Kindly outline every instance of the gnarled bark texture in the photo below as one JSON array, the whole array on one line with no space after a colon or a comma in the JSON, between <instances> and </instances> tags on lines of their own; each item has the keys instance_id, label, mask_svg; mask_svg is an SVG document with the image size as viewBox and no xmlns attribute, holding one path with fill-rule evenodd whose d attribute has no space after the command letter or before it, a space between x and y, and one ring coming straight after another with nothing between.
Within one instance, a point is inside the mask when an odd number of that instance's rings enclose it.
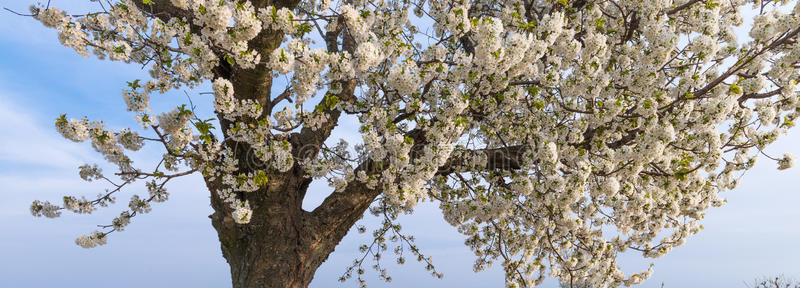
<instances>
[{"instance_id":1,"label":"gnarled bark texture","mask_svg":"<svg viewBox=\"0 0 800 288\"><path fill-rule=\"evenodd\" d=\"M302 196L308 188L311 179L302 177L302 173L297 169L280 175L276 175L262 191L247 193L246 197L254 212L249 224L241 225L234 222L227 204L220 199L215 191L215 183L207 183L211 191L212 206L216 212L210 216L213 226L217 230L223 254L230 266L233 286L237 288L270 287L307 287L313 278L315 272L368 207L378 193L357 185L343 192L332 195L316 210L309 212L302 209Z\"/></svg>"}]
</instances>

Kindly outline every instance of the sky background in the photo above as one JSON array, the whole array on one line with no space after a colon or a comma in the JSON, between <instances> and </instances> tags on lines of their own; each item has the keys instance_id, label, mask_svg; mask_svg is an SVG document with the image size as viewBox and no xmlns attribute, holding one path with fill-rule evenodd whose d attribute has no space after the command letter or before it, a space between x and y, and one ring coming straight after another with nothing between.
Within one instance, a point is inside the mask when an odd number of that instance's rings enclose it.
<instances>
[{"instance_id":1,"label":"sky background","mask_svg":"<svg viewBox=\"0 0 800 288\"><path fill-rule=\"evenodd\" d=\"M230 287L229 269L221 254L216 234L207 216L211 213L207 191L198 175L180 178L169 184L170 201L154 204L151 213L135 217L124 232L112 234L107 245L86 250L74 244L75 237L95 230L96 224L106 224L126 206L131 193L142 193L143 186L135 186L119 194L118 203L90 215L65 214L57 219L35 218L28 212L32 200L58 201L64 195L95 196L108 187L102 183L81 181L76 168L85 163L105 163L86 143L73 143L61 137L52 125L59 114L105 121L108 128L137 127L132 114L126 112L120 91L127 81L146 77L146 72L133 65L84 58L59 44L54 31L43 27L32 19L0 10L0 136L0 287ZM800 279L800 217L798 185L800 181L800 167L778 172L776 163L762 157L754 169L748 171L738 189L721 194L729 203L721 208L711 208L702 223L706 229L661 259L645 259L633 254L620 256L624 271L635 272L655 263L654 276L639 287L742 287L757 277L781 274ZM472 271L473 255L463 244L464 237L444 221L435 204L423 202L414 215L401 216L404 231L415 236L421 250L432 258L445 279L431 278L421 265L411 260L405 265L392 265L394 258L388 256L384 262L394 280L388 284L381 282L369 268L365 277L373 287L502 287L504 280L500 266L477 274ZM351 232L317 272L311 287L358 287L355 281L340 283L336 280L360 253L357 248L370 237ZM800 156L800 133L793 131L768 149L774 156L789 152ZM183 90L163 95L153 95L154 111L163 111L187 101ZM187 91L200 110L210 117L210 96L197 94L211 89L202 87L195 91ZM330 192L326 184L314 183L305 206L312 207ZM159 157L160 150L146 146L141 153L132 154L135 163L150 163ZM25 12L28 1L4 1L1 6ZM550 278L542 287L557 287L557 283ZM378 222L366 217L362 223L369 226ZM55 1L60 6L73 1Z\"/></svg>"}]
</instances>

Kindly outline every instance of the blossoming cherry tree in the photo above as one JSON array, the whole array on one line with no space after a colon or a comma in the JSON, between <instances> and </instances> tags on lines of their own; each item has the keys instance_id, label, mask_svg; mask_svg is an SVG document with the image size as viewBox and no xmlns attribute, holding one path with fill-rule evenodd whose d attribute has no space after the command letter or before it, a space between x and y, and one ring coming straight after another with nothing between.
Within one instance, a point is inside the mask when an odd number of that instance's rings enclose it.
<instances>
[{"instance_id":1,"label":"blossoming cherry tree","mask_svg":"<svg viewBox=\"0 0 800 288\"><path fill-rule=\"evenodd\" d=\"M107 175L96 164L80 166L81 179L109 181L111 189L95 198L67 196L59 204L36 200L30 209L35 216L58 217L63 211L90 213L113 202L131 182L145 182L148 191L130 196L128 208L99 230L76 239L78 245L89 248L105 244L111 233L123 230L135 216L150 212L152 204L168 200L167 182L192 173L202 174L215 212L211 218L232 273L233 287L307 287L319 266L367 210L386 219L375 232L375 245L363 247L366 254L394 247L428 261L395 222L398 213L411 212L420 201L438 202L445 220L466 236L466 245L476 254L475 271L497 262L505 269L507 287L536 287L548 274L566 283L587 283L593 287L632 285L649 278L653 269L625 275L617 263L617 255L631 249L648 258L661 257L702 229L698 222L708 208L724 204L718 193L735 188L743 172L753 166L759 153L777 162L779 170L791 167L793 156L771 157L763 149L794 126L799 113L800 7L795 1L693 0L343 0L251 0L89 0L96 12L76 16L48 4L31 7L33 18L58 31L59 42L82 55L140 65L149 69L149 79L131 79L121 96L141 126L114 131L94 119L59 117L54 126L66 139L89 143L119 170ZM199 119L189 105L167 111L151 111L150 99L171 90L193 88L212 82L214 119ZM303 200L312 181L328 181L333 192L313 211L302 210ZM146 144L164 147L161 161L138 166L127 156ZM331 137L336 126L362 138L355 142ZM342 278L362 272L359 261ZM337 125L349 116L358 125Z\"/></svg>"}]
</instances>

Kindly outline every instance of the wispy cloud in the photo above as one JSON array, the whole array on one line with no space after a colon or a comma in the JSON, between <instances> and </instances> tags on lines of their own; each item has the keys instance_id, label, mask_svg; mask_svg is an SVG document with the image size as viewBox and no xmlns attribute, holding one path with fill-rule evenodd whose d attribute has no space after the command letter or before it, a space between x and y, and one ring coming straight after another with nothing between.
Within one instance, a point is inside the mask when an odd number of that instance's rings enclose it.
<instances>
[{"instance_id":1,"label":"wispy cloud","mask_svg":"<svg viewBox=\"0 0 800 288\"><path fill-rule=\"evenodd\" d=\"M9 92L0 91L0 135L4 135L0 139L0 167L33 166L40 168L56 168L75 167L85 162L97 162L97 156L92 154L88 146L74 143L60 137L52 126L39 117L35 117L31 110L26 107L15 102Z\"/></svg>"}]
</instances>

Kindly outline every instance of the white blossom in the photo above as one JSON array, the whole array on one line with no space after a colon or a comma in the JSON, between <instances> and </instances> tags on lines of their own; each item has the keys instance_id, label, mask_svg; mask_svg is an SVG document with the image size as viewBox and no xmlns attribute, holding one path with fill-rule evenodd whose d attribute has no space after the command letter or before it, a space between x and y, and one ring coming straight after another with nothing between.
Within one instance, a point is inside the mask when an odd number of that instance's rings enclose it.
<instances>
[{"instance_id":1,"label":"white blossom","mask_svg":"<svg viewBox=\"0 0 800 288\"><path fill-rule=\"evenodd\" d=\"M281 48L273 50L270 56L269 66L274 70L281 74L285 74L291 71L295 61L294 56L290 53Z\"/></svg>"},{"instance_id":2,"label":"white blossom","mask_svg":"<svg viewBox=\"0 0 800 288\"><path fill-rule=\"evenodd\" d=\"M85 118L81 120L75 119L66 120L65 115L63 115L57 119L55 126L59 133L64 137L75 142L83 142L89 138L89 129L88 122Z\"/></svg>"},{"instance_id":3,"label":"white blossom","mask_svg":"<svg viewBox=\"0 0 800 288\"><path fill-rule=\"evenodd\" d=\"M92 166L88 166L90 165L86 164L79 167L80 171L79 174L81 179L85 180L90 182L97 179L101 179L103 177L102 173L102 169L101 169L95 164Z\"/></svg>"},{"instance_id":4,"label":"white blossom","mask_svg":"<svg viewBox=\"0 0 800 288\"><path fill-rule=\"evenodd\" d=\"M33 216L39 217L43 216L49 218L55 218L60 216L62 212L58 211L60 207L53 205L47 201L43 202L36 200L31 204L30 210Z\"/></svg>"},{"instance_id":5,"label":"white blossom","mask_svg":"<svg viewBox=\"0 0 800 288\"><path fill-rule=\"evenodd\" d=\"M235 222L239 224L246 224L250 222L252 215L253 211L250 208L249 203L245 202L245 203L238 205L238 207L234 210L233 215L232 215Z\"/></svg>"},{"instance_id":6,"label":"white blossom","mask_svg":"<svg viewBox=\"0 0 800 288\"><path fill-rule=\"evenodd\" d=\"M778 168L779 170L783 170L788 169L794 166L795 158L795 156L791 154L787 153L783 155L783 156L778 162L779 166Z\"/></svg>"},{"instance_id":7,"label":"white blossom","mask_svg":"<svg viewBox=\"0 0 800 288\"><path fill-rule=\"evenodd\" d=\"M84 248L93 248L97 246L104 245L107 243L107 239L106 235L98 231L96 231L88 236L82 235L75 240L76 244Z\"/></svg>"}]
</instances>

